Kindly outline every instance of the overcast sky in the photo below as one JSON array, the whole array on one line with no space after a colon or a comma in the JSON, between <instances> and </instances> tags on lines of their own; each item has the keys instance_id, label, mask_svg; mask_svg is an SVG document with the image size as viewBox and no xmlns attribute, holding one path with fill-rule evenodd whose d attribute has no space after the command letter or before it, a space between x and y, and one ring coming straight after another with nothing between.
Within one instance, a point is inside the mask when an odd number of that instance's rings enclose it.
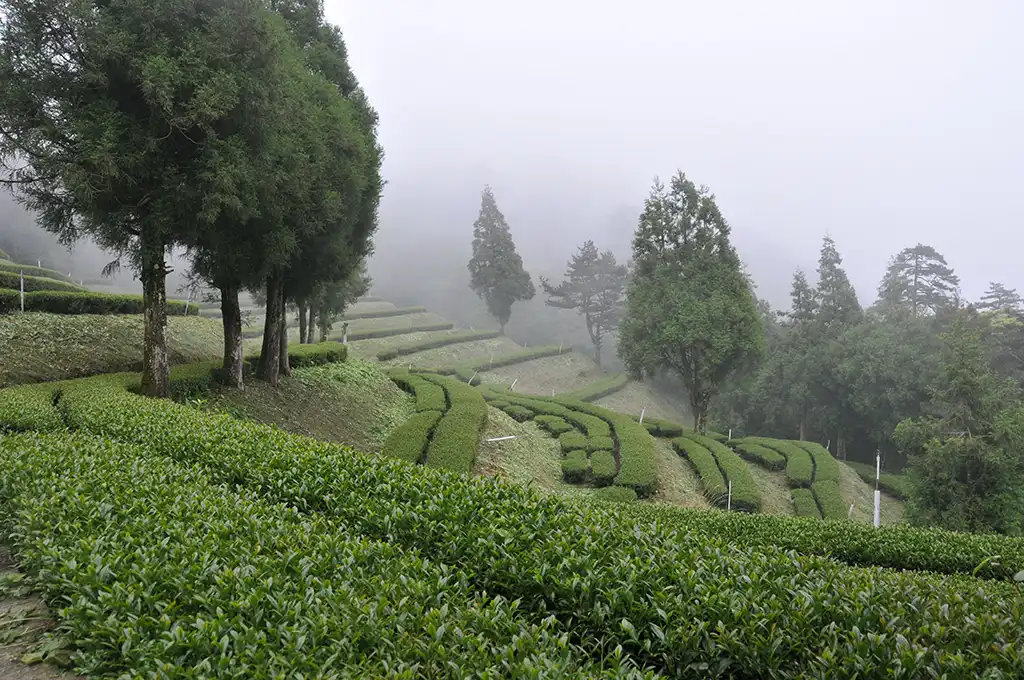
<instances>
[{"instance_id":1,"label":"overcast sky","mask_svg":"<svg viewBox=\"0 0 1024 680\"><path fill-rule=\"evenodd\" d=\"M327 0L329 18L343 28L354 69L380 113L387 185L378 242L381 255L439 231L468 244L483 182L490 183L528 262L542 252L565 261L573 244L595 234L607 246L626 244L654 175L669 176L677 168L712 188L733 228L736 245L763 288L785 291L794 266L814 268L821 237L827 231L835 238L863 302L870 302L890 254L921 241L940 249L961 276L966 296L975 300L991 278L1024 289L1020 235L1024 201L1024 3L1011 1L712 1L698 2L643 1Z\"/></svg>"}]
</instances>

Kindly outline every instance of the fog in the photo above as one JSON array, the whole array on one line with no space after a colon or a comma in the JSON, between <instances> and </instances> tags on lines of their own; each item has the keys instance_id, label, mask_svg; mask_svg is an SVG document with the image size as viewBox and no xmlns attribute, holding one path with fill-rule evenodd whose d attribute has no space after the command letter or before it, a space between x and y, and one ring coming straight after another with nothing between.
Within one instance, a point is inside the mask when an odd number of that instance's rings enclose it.
<instances>
[{"instance_id":1,"label":"fog","mask_svg":"<svg viewBox=\"0 0 1024 680\"><path fill-rule=\"evenodd\" d=\"M813 271L823 234L833 235L863 304L871 304L889 256L920 241L936 246L960 275L966 298L976 300L991 279L1024 288L1019 268L1024 177L1024 42L1024 5L1014 2L754 2L608 2L327 0L329 18L343 27L353 67L380 114L387 180L373 270L378 286L417 298L445 282L461 291L481 185L490 182L530 272L559 272L575 246L588 238L625 256L638 213L655 175L668 176L677 168L712 188L734 231L734 240L763 296L785 307L791 274L797 266Z\"/></svg>"}]
</instances>

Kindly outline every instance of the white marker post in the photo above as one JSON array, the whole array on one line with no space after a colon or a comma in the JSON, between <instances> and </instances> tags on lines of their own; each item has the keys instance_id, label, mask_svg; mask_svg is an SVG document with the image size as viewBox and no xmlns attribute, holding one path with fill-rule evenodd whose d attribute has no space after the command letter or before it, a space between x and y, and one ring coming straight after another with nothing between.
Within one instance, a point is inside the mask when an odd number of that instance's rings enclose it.
<instances>
[{"instance_id":1,"label":"white marker post","mask_svg":"<svg viewBox=\"0 0 1024 680\"><path fill-rule=\"evenodd\" d=\"M24 306L25 306L24 299L25 292L24 285L24 274L22 269L20 276L20 304L22 313L25 311Z\"/></svg>"},{"instance_id":2,"label":"white marker post","mask_svg":"<svg viewBox=\"0 0 1024 680\"><path fill-rule=\"evenodd\" d=\"M731 501L732 483L731 479L728 483L727 509L727 511L731 511Z\"/></svg>"},{"instance_id":3,"label":"white marker post","mask_svg":"<svg viewBox=\"0 0 1024 680\"><path fill-rule=\"evenodd\" d=\"M639 424L643 424L643 422L646 410L646 407L643 407L639 418Z\"/></svg>"},{"instance_id":4,"label":"white marker post","mask_svg":"<svg viewBox=\"0 0 1024 680\"><path fill-rule=\"evenodd\" d=\"M478 371L472 375L468 382L471 386L473 384L473 380L474 380L478 372Z\"/></svg>"},{"instance_id":5,"label":"white marker post","mask_svg":"<svg viewBox=\"0 0 1024 680\"><path fill-rule=\"evenodd\" d=\"M342 344L347 346L348 340L348 322L343 323L343 337Z\"/></svg>"},{"instance_id":6,"label":"white marker post","mask_svg":"<svg viewBox=\"0 0 1024 680\"><path fill-rule=\"evenodd\" d=\"M555 397L555 390L553 387L551 391L551 396L554 397Z\"/></svg>"},{"instance_id":7,"label":"white marker post","mask_svg":"<svg viewBox=\"0 0 1024 680\"><path fill-rule=\"evenodd\" d=\"M562 341L560 341L559 352L559 354L561 354L563 347L564 340Z\"/></svg>"},{"instance_id":8,"label":"white marker post","mask_svg":"<svg viewBox=\"0 0 1024 680\"><path fill-rule=\"evenodd\" d=\"M854 503L851 503L851 504L848 511L848 519L852 519L852 515L854 507Z\"/></svg>"},{"instance_id":9,"label":"white marker post","mask_svg":"<svg viewBox=\"0 0 1024 680\"><path fill-rule=\"evenodd\" d=\"M517 377L510 386L508 391L512 391L514 387L518 380L518 377Z\"/></svg>"},{"instance_id":10,"label":"white marker post","mask_svg":"<svg viewBox=\"0 0 1024 680\"><path fill-rule=\"evenodd\" d=\"M490 360L489 365L492 366L493 366L494 353L493 350L490 355Z\"/></svg>"},{"instance_id":11,"label":"white marker post","mask_svg":"<svg viewBox=\"0 0 1024 680\"><path fill-rule=\"evenodd\" d=\"M879 487L880 469L880 454L876 453L876 481L874 493L874 514L873 523L876 528L880 527L880 491Z\"/></svg>"},{"instance_id":12,"label":"white marker post","mask_svg":"<svg viewBox=\"0 0 1024 680\"><path fill-rule=\"evenodd\" d=\"M728 434L727 441L731 441L732 437L732 428L730 428L728 432Z\"/></svg>"},{"instance_id":13,"label":"white marker post","mask_svg":"<svg viewBox=\"0 0 1024 680\"><path fill-rule=\"evenodd\" d=\"M505 436L493 438L490 438L485 441L489 442L495 442L515 439L519 436L511 435L513 436Z\"/></svg>"}]
</instances>

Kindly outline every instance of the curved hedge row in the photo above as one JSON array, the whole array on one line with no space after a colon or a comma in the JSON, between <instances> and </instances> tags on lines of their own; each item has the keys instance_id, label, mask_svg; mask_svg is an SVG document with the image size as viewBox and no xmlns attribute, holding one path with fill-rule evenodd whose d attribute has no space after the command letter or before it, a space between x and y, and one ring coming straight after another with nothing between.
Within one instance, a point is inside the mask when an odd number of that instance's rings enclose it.
<instances>
[{"instance_id":1,"label":"curved hedge row","mask_svg":"<svg viewBox=\"0 0 1024 680\"><path fill-rule=\"evenodd\" d=\"M555 356L571 352L572 346L556 346L552 345L525 349L492 358L485 357L472 361L462 362L455 366L453 370L455 376L465 383L473 385L479 385L483 383L475 374L492 369L508 366L550 356Z\"/></svg>"},{"instance_id":2,"label":"curved hedge row","mask_svg":"<svg viewBox=\"0 0 1024 680\"><path fill-rule=\"evenodd\" d=\"M878 484L880 489L900 499L904 500L909 497L909 483L905 475L882 471L878 479ZM845 464L855 471L864 481L873 486L876 480L876 465L845 460Z\"/></svg>"},{"instance_id":3,"label":"curved hedge row","mask_svg":"<svg viewBox=\"0 0 1024 680\"><path fill-rule=\"evenodd\" d=\"M392 432L385 441L381 453L386 456L400 459L415 464L422 464L426 455L427 447L436 426L442 415L442 411L421 411L414 414Z\"/></svg>"},{"instance_id":4,"label":"curved hedge row","mask_svg":"<svg viewBox=\"0 0 1024 680\"><path fill-rule=\"evenodd\" d=\"M471 474L476 458L480 437L487 424L487 406L481 394L470 387L454 379L442 376L423 375L424 379L443 388L447 398L448 408L444 413L433 432L427 447L426 465L465 474Z\"/></svg>"},{"instance_id":5,"label":"curved hedge row","mask_svg":"<svg viewBox=\"0 0 1024 680\"><path fill-rule=\"evenodd\" d=\"M725 500L728 490L724 476L719 468L714 456L708 449L692 439L681 437L672 440L672 445L676 452L688 459L694 468L700 480L706 497L714 504L725 505Z\"/></svg>"},{"instance_id":6,"label":"curved hedge row","mask_svg":"<svg viewBox=\"0 0 1024 680\"><path fill-rule=\"evenodd\" d=\"M838 482L833 480L814 481L811 486L811 491L824 519L846 520L849 516L848 510L843 499Z\"/></svg>"},{"instance_id":7,"label":"curved hedge row","mask_svg":"<svg viewBox=\"0 0 1024 680\"><path fill-rule=\"evenodd\" d=\"M585 482L589 473L590 467L590 462L584 450L573 449L565 452L561 464L561 469L563 478L567 483L576 484Z\"/></svg>"},{"instance_id":8,"label":"curved hedge row","mask_svg":"<svg viewBox=\"0 0 1024 680\"><path fill-rule=\"evenodd\" d=\"M812 458L814 466L814 482L820 482L829 481L838 483L840 479L840 472L839 463L825 447L815 442L805 441L792 441L791 443L799 447L810 454Z\"/></svg>"},{"instance_id":9,"label":"curved hedge row","mask_svg":"<svg viewBox=\"0 0 1024 680\"><path fill-rule=\"evenodd\" d=\"M345 314L344 321L349 321L359 319L378 318L382 318L406 315L408 314L423 313L427 312L427 308L422 306L411 306L409 307L398 307L391 309L373 311L357 313Z\"/></svg>"},{"instance_id":10,"label":"curved hedge row","mask_svg":"<svg viewBox=\"0 0 1024 680\"><path fill-rule=\"evenodd\" d=\"M556 437L566 432L573 430L573 427L561 417L550 415L536 415L533 419L541 428ZM496 405L495 402L491 402L492 406Z\"/></svg>"},{"instance_id":11,"label":"curved hedge row","mask_svg":"<svg viewBox=\"0 0 1024 680\"><path fill-rule=\"evenodd\" d=\"M58 613L62 632L76 647L78 670L90 676L119 677L240 677L262 680L287 677L504 677L508 674L534 675L539 667L562 677L594 671L585 655L566 642L555 621L535 623L511 601L481 597L464 579L452 578L446 565L426 560L384 541L361 538L342 522L316 514L304 515L288 505L266 502L259 493L211 484L202 468L186 466L122 442L82 436L23 435L0 439L0 508L15 539L19 560L48 599L63 603Z\"/></svg>"},{"instance_id":12,"label":"curved hedge row","mask_svg":"<svg viewBox=\"0 0 1024 680\"><path fill-rule=\"evenodd\" d=\"M713 454L716 461L724 476L727 486L731 481L732 491L731 505L738 510L754 512L760 509L761 503L760 491L750 471L747 463L730 448L724 444L709 437L693 434L689 434L684 437L695 441L703 446Z\"/></svg>"},{"instance_id":13,"label":"curved hedge row","mask_svg":"<svg viewBox=\"0 0 1024 680\"><path fill-rule=\"evenodd\" d=\"M25 293L25 311L58 314L141 314L143 309L143 299L141 295L128 295L101 293L82 291L38 291ZM20 292L15 290L0 289L0 313L12 313L21 310ZM167 300L167 315L184 315L186 311L185 303Z\"/></svg>"},{"instance_id":14,"label":"curved hedge row","mask_svg":"<svg viewBox=\"0 0 1024 680\"><path fill-rule=\"evenodd\" d=\"M22 272L26 277L30 276L44 278L73 284L74 282L69 276L60 272L50 269L34 266L28 266L14 263L0 262L0 272L8 273L19 277ZM1 260L6 258L0 257Z\"/></svg>"},{"instance_id":15,"label":"curved hedge row","mask_svg":"<svg viewBox=\"0 0 1024 680\"><path fill-rule=\"evenodd\" d=\"M49 291L83 291L83 288L65 281L36 276L24 275L24 292ZM21 279L20 274L0 270L0 289L21 290Z\"/></svg>"},{"instance_id":16,"label":"curved hedge row","mask_svg":"<svg viewBox=\"0 0 1024 680\"><path fill-rule=\"evenodd\" d=\"M777 452L763 445L745 440L735 440L730 443L734 448L743 458L756 463L764 467L769 470L776 471L783 470L786 466L786 458Z\"/></svg>"},{"instance_id":17,"label":"curved hedge row","mask_svg":"<svg viewBox=\"0 0 1024 680\"><path fill-rule=\"evenodd\" d=\"M727 667L736 677L884 677L897 667L908 677L977 677L986 673L1014 677L1020 670L1019 650L1024 641L1015 589L970 579L847 567L825 559L763 546L748 549L679 522L636 523L627 507L591 509L494 480L465 478L355 454L349 449L224 416L206 414L171 402L145 399L119 389L117 376L63 383L60 405L70 426L129 442L145 442L152 452L202 466L215 484L232 483L303 512L317 512L353 533L380 539L448 564L476 590L519 600L518 612L535 622L549 617L571 626L571 639L599 658L609 658L602 650L621 648L621 656L655 672L674 676L688 673L683 669ZM955 542L908 530L913 541L888 546L890 551L909 558L962 556L972 545L1014 545L974 536ZM702 513L707 519L740 517L757 522L774 519L736 513ZM809 523L842 534L856 527L851 523ZM1004 552L1000 570L1006 569L1013 552Z\"/></svg>"},{"instance_id":18,"label":"curved hedge row","mask_svg":"<svg viewBox=\"0 0 1024 680\"><path fill-rule=\"evenodd\" d=\"M809 488L813 480L814 470L811 455L803 449L789 441L758 437L746 437L745 441L762 445L775 451L786 458L786 474L790 485L796 487L805 487Z\"/></svg>"},{"instance_id":19,"label":"curved hedge row","mask_svg":"<svg viewBox=\"0 0 1024 680\"><path fill-rule=\"evenodd\" d=\"M629 382L628 376L624 373L610 375L593 382L578 390L571 392L558 395L561 398L572 399L582 401L595 401L625 388Z\"/></svg>"},{"instance_id":20,"label":"curved hedge row","mask_svg":"<svg viewBox=\"0 0 1024 680\"><path fill-rule=\"evenodd\" d=\"M795 516L808 518L821 519L822 515L818 504L811 489L801 487L791 489L791 494L794 505Z\"/></svg>"},{"instance_id":21,"label":"curved hedge row","mask_svg":"<svg viewBox=\"0 0 1024 680\"><path fill-rule=\"evenodd\" d=\"M413 395L415 399L415 408L417 412L432 411L444 412L448 408L445 391L442 386L426 380L420 375L398 373L390 375L391 380L397 384L402 390Z\"/></svg>"},{"instance_id":22,"label":"curved hedge row","mask_svg":"<svg viewBox=\"0 0 1024 680\"><path fill-rule=\"evenodd\" d=\"M682 425L665 420L645 417L642 426L653 436L668 438L673 438L681 436L687 428ZM632 416L635 420L639 421L639 416Z\"/></svg>"},{"instance_id":23,"label":"curved hedge row","mask_svg":"<svg viewBox=\"0 0 1024 680\"><path fill-rule=\"evenodd\" d=\"M480 331L460 331L436 338L430 338L419 342L397 347L382 350L377 353L377 361L387 361L402 356L453 344L489 339L500 336L500 331L493 331L484 330Z\"/></svg>"}]
</instances>

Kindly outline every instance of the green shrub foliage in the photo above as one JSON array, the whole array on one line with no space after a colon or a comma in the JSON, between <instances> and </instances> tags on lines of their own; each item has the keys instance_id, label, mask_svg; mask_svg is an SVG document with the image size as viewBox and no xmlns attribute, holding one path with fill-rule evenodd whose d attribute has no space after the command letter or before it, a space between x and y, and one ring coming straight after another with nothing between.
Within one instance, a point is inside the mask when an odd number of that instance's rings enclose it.
<instances>
[{"instance_id":1,"label":"green shrub foliage","mask_svg":"<svg viewBox=\"0 0 1024 680\"><path fill-rule=\"evenodd\" d=\"M628 376L624 373L620 373L607 376L587 385L583 388L572 392L559 395L561 397L583 401L595 401L618 391L626 387L628 383Z\"/></svg>"},{"instance_id":2,"label":"green shrub foliage","mask_svg":"<svg viewBox=\"0 0 1024 680\"><path fill-rule=\"evenodd\" d=\"M0 273L6 273L18 276L22 273L26 276L50 279L74 284L74 281L67 275L57 271L45 268L12 263L0 262ZM6 258L0 257L1 260Z\"/></svg>"},{"instance_id":3,"label":"green shrub foliage","mask_svg":"<svg viewBox=\"0 0 1024 680\"><path fill-rule=\"evenodd\" d=\"M848 518L848 508L843 499L838 482L832 480L814 481L811 487L814 497L824 519L844 520Z\"/></svg>"},{"instance_id":4,"label":"green shrub foliage","mask_svg":"<svg viewBox=\"0 0 1024 680\"><path fill-rule=\"evenodd\" d=\"M786 458L777 452L762 445L744 440L734 440L731 444L742 457L758 464L769 470L777 471L782 470L786 467Z\"/></svg>"},{"instance_id":5,"label":"green shrub foliage","mask_svg":"<svg viewBox=\"0 0 1024 680\"><path fill-rule=\"evenodd\" d=\"M599 486L607 486L612 484L617 474L617 468L614 456L612 452L608 450L599 450L592 453L590 462L591 470L591 476L594 483Z\"/></svg>"},{"instance_id":6,"label":"green shrub foliage","mask_svg":"<svg viewBox=\"0 0 1024 680\"><path fill-rule=\"evenodd\" d=\"M518 422L524 422L531 419L533 417L533 413L529 408L517 405L511 404L504 408L504 412Z\"/></svg>"},{"instance_id":7,"label":"green shrub foliage","mask_svg":"<svg viewBox=\"0 0 1024 680\"><path fill-rule=\"evenodd\" d=\"M561 417L549 415L538 415L533 419L539 426L554 436L557 437L567 432L571 432L574 428Z\"/></svg>"},{"instance_id":8,"label":"green shrub foliage","mask_svg":"<svg viewBox=\"0 0 1024 680\"><path fill-rule=\"evenodd\" d=\"M26 275L24 277L24 292L49 291L84 291L81 287L64 281L36 276ZM8 289L21 292L21 274L8 271L0 270L0 289Z\"/></svg>"},{"instance_id":9,"label":"green shrub foliage","mask_svg":"<svg viewBox=\"0 0 1024 680\"><path fill-rule=\"evenodd\" d=\"M143 307L142 295L126 295L86 292L50 291L39 291L25 293L25 311L59 314L141 314ZM0 313L10 313L19 311L21 307L19 291L0 289ZM167 315L184 315L186 311L185 303L168 300L167 305ZM192 305L190 313L194 313L196 308Z\"/></svg>"},{"instance_id":10,"label":"green shrub foliage","mask_svg":"<svg viewBox=\"0 0 1024 680\"><path fill-rule=\"evenodd\" d=\"M614 451L615 446L614 441L611 436L597 436L588 438L587 449L588 451L592 452L604 450L605 451Z\"/></svg>"},{"instance_id":11,"label":"green shrub foliage","mask_svg":"<svg viewBox=\"0 0 1024 680\"><path fill-rule=\"evenodd\" d=\"M393 373L390 378L402 389L415 397L415 407L417 411L437 411L442 412L447 410L446 394L442 386L428 381L418 375L398 373Z\"/></svg>"},{"instance_id":12,"label":"green shrub foliage","mask_svg":"<svg viewBox=\"0 0 1024 680\"><path fill-rule=\"evenodd\" d=\"M745 441L759 444L771 449L784 456L787 460L786 473L789 484L796 487L809 487L813 480L814 469L811 455L805 450L789 441L757 437L747 437Z\"/></svg>"},{"instance_id":13,"label":"green shrub foliage","mask_svg":"<svg viewBox=\"0 0 1024 680\"><path fill-rule=\"evenodd\" d=\"M411 306L409 307L398 307L391 309L354 313L346 313L344 317L346 321L358 319L377 318L384 318L419 313L423 313L427 312L426 307L420 306Z\"/></svg>"},{"instance_id":14,"label":"green shrub foliage","mask_svg":"<svg viewBox=\"0 0 1024 680\"><path fill-rule=\"evenodd\" d=\"M746 462L730 448L724 444L709 437L698 435L687 436L702 445L713 454L723 474L727 486L731 482L732 487L731 506L737 510L750 511L756 511L760 509L761 499L759 490Z\"/></svg>"},{"instance_id":15,"label":"green shrub foliage","mask_svg":"<svg viewBox=\"0 0 1024 680\"><path fill-rule=\"evenodd\" d=\"M909 486L905 475L890 473L882 471L878 480L880 489L902 500L908 499L909 494ZM876 479L876 469L874 464L868 464L849 461L843 462L852 469L866 482L874 486Z\"/></svg>"},{"instance_id":16,"label":"green shrub foliage","mask_svg":"<svg viewBox=\"0 0 1024 680\"><path fill-rule=\"evenodd\" d=\"M449 407L437 424L427 448L426 464L431 467L436 467L464 474L471 474L476 457L480 436L487 424L487 406L480 392L452 378L425 374L424 379L442 387L446 394Z\"/></svg>"},{"instance_id":17,"label":"green shrub foliage","mask_svg":"<svg viewBox=\"0 0 1024 680\"><path fill-rule=\"evenodd\" d=\"M1014 677L1019 669L1019 605L1014 585L899 571L850 568L831 559L760 545L755 550L702 529L702 522L637 522L631 512L641 503L595 509L491 479L471 479L357 454L344 447L285 433L279 429L131 394L124 389L124 375L49 385L63 394L58 402L63 420L77 431L145 445L150 455L168 457L194 467L221 490L227 484L306 517L337 523L346 536L359 535L445 563L455 581L518 602L518 612L536 624L556 611L555 621L571 620L579 635L572 638L596 659L606 659L601 651L622 646L622 656L665 676L698 664L725 665L738 677L887 677L896 663L908 677L977 677L986 673ZM875 551L891 560L935 564L1004 575L1023 566L1019 544L999 536L956 536L910 529L859 533L852 522L801 523L789 518L774 540L804 531L833 530L853 553L874 541ZM0 493L6 500L25 486L5 460L0 477L14 480ZM129 505L152 517L156 503L113 503L104 512L124 512ZM64 496L48 477L40 485L48 504ZM55 457L71 466L82 458L72 448ZM190 536L221 537L223 532L198 532L189 518ZM165 488L156 482L130 485L133 491ZM697 517L714 526L716 514L660 515ZM245 535L243 555L260 543ZM98 469L128 471L132 466L103 464ZM72 542L92 550L95 543L73 537ZM191 564L206 564L186 548ZM58 508L61 523L68 521L65 505ZM758 522L770 518L730 513ZM998 565L984 560L995 553L1001 555Z\"/></svg>"},{"instance_id":18,"label":"green shrub foliage","mask_svg":"<svg viewBox=\"0 0 1024 680\"><path fill-rule=\"evenodd\" d=\"M803 441L793 441L792 443L810 454L812 458L814 470L814 475L813 480L815 483L828 481L838 483L840 479L840 471L838 462L825 447L815 442Z\"/></svg>"},{"instance_id":19,"label":"green shrub foliage","mask_svg":"<svg viewBox=\"0 0 1024 680\"><path fill-rule=\"evenodd\" d=\"M642 425L654 436L668 438L673 438L681 436L686 429L683 425L664 420L645 417ZM639 416L632 416L635 420L639 421Z\"/></svg>"},{"instance_id":20,"label":"green shrub foliage","mask_svg":"<svg viewBox=\"0 0 1024 680\"><path fill-rule=\"evenodd\" d=\"M700 480L706 496L715 504L725 505L727 492L726 481L712 453L703 445L692 439L684 437L680 437L672 440L673 448L681 455L687 458L694 468Z\"/></svg>"},{"instance_id":21,"label":"green shrub foliage","mask_svg":"<svg viewBox=\"0 0 1024 680\"><path fill-rule=\"evenodd\" d=\"M581 450L573 450L567 452L561 462L561 466L563 478L566 482L575 484L580 483L585 481L589 472L590 464L585 451Z\"/></svg>"},{"instance_id":22,"label":"green shrub foliage","mask_svg":"<svg viewBox=\"0 0 1024 680\"><path fill-rule=\"evenodd\" d=\"M447 322L441 322L398 328L388 328L349 330L348 340L353 341L389 337L421 332L427 332L447 330L454 328L454 324ZM343 336L343 331L337 330L330 334L331 339L341 340ZM259 329L259 334L262 335L262 329Z\"/></svg>"},{"instance_id":23,"label":"green shrub foliage","mask_svg":"<svg viewBox=\"0 0 1024 680\"><path fill-rule=\"evenodd\" d=\"M631 503L637 500L637 495L635 491L629 487L613 486L609 486L597 489L593 494L592 498L599 501L617 503Z\"/></svg>"},{"instance_id":24,"label":"green shrub foliage","mask_svg":"<svg viewBox=\"0 0 1024 680\"><path fill-rule=\"evenodd\" d=\"M423 411L415 414L394 430L385 441L382 451L384 455L418 464L424 462L427 447L434 429L443 414L439 411Z\"/></svg>"},{"instance_id":25,"label":"green shrub foliage","mask_svg":"<svg viewBox=\"0 0 1024 680\"><path fill-rule=\"evenodd\" d=\"M821 513L812 491L807 488L799 487L791 490L795 513L798 517L821 518Z\"/></svg>"},{"instance_id":26,"label":"green shrub foliage","mask_svg":"<svg viewBox=\"0 0 1024 680\"><path fill-rule=\"evenodd\" d=\"M419 342L397 347L382 350L377 353L377 360L382 361L388 361L398 357L453 344L489 339L499 336L499 331L485 331L460 331L434 338L430 338Z\"/></svg>"},{"instance_id":27,"label":"green shrub foliage","mask_svg":"<svg viewBox=\"0 0 1024 680\"><path fill-rule=\"evenodd\" d=\"M456 366L454 372L457 377L464 382L474 385L482 384L478 374L490 369L504 367L537 359L571 352L572 348L568 346L563 347L552 345L525 349L495 357L484 357L471 361L463 362Z\"/></svg>"},{"instance_id":28,"label":"green shrub foliage","mask_svg":"<svg viewBox=\"0 0 1024 680\"><path fill-rule=\"evenodd\" d=\"M580 432L572 431L563 434L559 436L559 440L560 446L563 452L568 452L574 450L581 450L586 451L589 444L588 438Z\"/></svg>"}]
</instances>

